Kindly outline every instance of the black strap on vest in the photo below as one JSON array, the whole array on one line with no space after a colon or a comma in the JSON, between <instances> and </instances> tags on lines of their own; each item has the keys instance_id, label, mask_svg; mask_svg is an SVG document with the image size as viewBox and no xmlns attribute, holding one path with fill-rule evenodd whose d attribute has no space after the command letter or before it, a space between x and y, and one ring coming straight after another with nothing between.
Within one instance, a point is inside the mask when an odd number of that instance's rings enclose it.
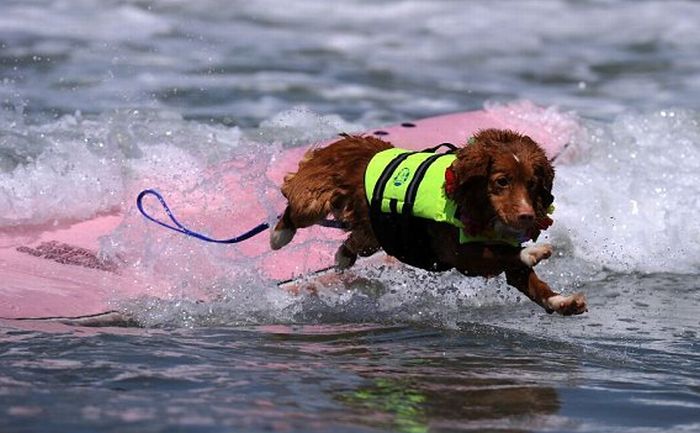
<instances>
[{"instance_id":1,"label":"black strap on vest","mask_svg":"<svg viewBox=\"0 0 700 433\"><path fill-rule=\"evenodd\" d=\"M428 158L419 165L413 178L409 184L406 191L406 195L404 199L404 205L401 212L405 215L411 215L417 194L418 188L424 177L429 167L438 159L444 155L442 154L437 154Z\"/></svg>"},{"instance_id":2,"label":"black strap on vest","mask_svg":"<svg viewBox=\"0 0 700 433\"><path fill-rule=\"evenodd\" d=\"M407 152L399 155L389 162L382 172L375 185L372 196L371 207L374 211L375 207L377 211L381 212L381 203L386 185L394 171L398 166L398 165L411 155L415 154L417 152Z\"/></svg>"}]
</instances>

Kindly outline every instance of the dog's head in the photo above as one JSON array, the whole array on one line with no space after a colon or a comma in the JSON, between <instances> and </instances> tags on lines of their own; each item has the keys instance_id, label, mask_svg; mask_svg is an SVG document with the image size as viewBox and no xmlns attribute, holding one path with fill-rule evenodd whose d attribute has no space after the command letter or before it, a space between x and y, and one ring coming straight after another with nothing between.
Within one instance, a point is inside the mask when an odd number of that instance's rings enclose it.
<instances>
[{"instance_id":1,"label":"dog's head","mask_svg":"<svg viewBox=\"0 0 700 433\"><path fill-rule=\"evenodd\" d=\"M554 175L554 170L542 148L529 137L508 130L486 129L475 135L466 146L457 151L457 158L451 166L454 177L454 185L448 193L451 199L455 200L470 224L483 229L495 220L517 231L528 231L536 228L539 223L547 218L547 210L554 200L551 193Z\"/></svg>"}]
</instances>

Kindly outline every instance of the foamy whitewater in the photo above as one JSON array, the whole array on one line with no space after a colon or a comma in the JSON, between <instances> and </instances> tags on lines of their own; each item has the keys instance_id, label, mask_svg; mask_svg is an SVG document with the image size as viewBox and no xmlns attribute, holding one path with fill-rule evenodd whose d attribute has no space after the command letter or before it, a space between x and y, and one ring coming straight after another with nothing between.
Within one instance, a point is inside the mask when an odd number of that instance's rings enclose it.
<instances>
[{"instance_id":1,"label":"foamy whitewater","mask_svg":"<svg viewBox=\"0 0 700 433\"><path fill-rule=\"evenodd\" d=\"M302 362L283 351L327 341L315 335L327 333L349 353L390 353L397 371L373 373L409 387L434 374L461 378L464 352L483 355L483 363L514 356L518 371L508 371L505 360L483 374L490 380L504 373L505 387L552 386L561 410L501 416L497 406L488 420L461 415L472 402L421 400L381 384L361 395L326 398L326 389L353 389L366 378L364 368L344 359L335 364L332 347L321 349L327 367L342 370L339 384L318 376L322 391L304 382L304 376L262 365L255 378L300 383L290 391L275 388L241 391L248 399L228 401L233 413L189 389L196 410L189 412L187 401L171 401L144 411L119 398L126 412L111 412L99 403L62 407L82 422L67 420L36 397L32 382L43 383L42 372L24 374L25 368L79 370L92 362L88 352L72 358L73 337L53 343L41 335L2 333L0 351L15 368L0 377L0 431L69 431L81 426L114 432L127 425L142 431L189 425L197 431L247 430L334 431L462 431L479 429L541 431L697 431L700 425L700 371L697 279L700 262L700 3L688 1L421 2L417 1L188 1L8 1L0 4L0 230L55 225L113 212L125 213L124 223L101 241L100 255L128 266L137 275L157 275L171 286L168 298L121 299L115 286L113 306L148 330L100 341L117 379L83 379L97 389L136 389L139 368L155 370L154 400L166 395L173 370L161 376L157 359L141 363L122 355L148 343L175 358L213 351L203 363L201 383L220 391L204 374L222 375L221 349L235 367L253 352L278 364ZM463 278L456 273L432 274L402 266L386 267L363 261L316 296L288 294L252 267L238 247L205 244L147 223L135 209L134 197L143 187L166 187L194 217L187 223L206 232L213 218L236 217L236 202L220 206L222 163L234 157L268 166L286 149L322 141L337 135L445 113L479 109L512 111L514 118L533 119L572 130L570 143L556 164L554 225L542 239L555 245L556 256L538 266L539 274L554 287L587 293L591 309L583 318L567 319L544 315L501 279ZM461 361L416 373L409 354L427 347ZM51 346L79 364L25 363ZM272 221L280 210L271 199L259 221ZM417 415L386 405L412 402L423 411ZM63 385L49 384L57 398L71 400ZM306 395L315 402L302 407L287 404ZM260 178L243 179L240 188L255 188ZM224 344L231 334L246 350ZM175 421L162 421L169 404ZM441 389L436 379L420 390ZM232 388L244 375L223 380ZM431 404L452 415L430 413ZM11 403L12 395L23 395L24 402ZM153 329L173 330L174 338ZM576 360L573 373L564 359ZM298 411L302 421L287 420ZM526 372L530 356L536 368ZM518 395L499 395L507 402Z\"/></svg>"}]
</instances>

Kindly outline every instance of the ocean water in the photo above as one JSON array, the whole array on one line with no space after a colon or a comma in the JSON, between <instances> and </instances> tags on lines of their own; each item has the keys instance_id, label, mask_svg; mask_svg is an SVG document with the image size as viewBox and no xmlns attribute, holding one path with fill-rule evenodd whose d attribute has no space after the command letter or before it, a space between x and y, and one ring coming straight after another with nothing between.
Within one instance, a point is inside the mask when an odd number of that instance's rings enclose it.
<instances>
[{"instance_id":1,"label":"ocean water","mask_svg":"<svg viewBox=\"0 0 700 433\"><path fill-rule=\"evenodd\" d=\"M549 316L507 287L502 279L466 279L452 273L430 274L404 267L380 268L361 264L315 296L290 294L252 273L212 280L206 272L182 267L194 254L217 268L246 267L246 261L231 263L215 249L178 240L167 250L144 246L134 225L124 224L102 242L101 255L137 257L140 273L166 269L178 300L147 298L114 304L139 325L125 328L63 327L60 333L0 326L0 432L227 432L231 431L408 432L700 432L700 56L700 3L692 1L362 1L276 1L4 0L0 10L0 230L79 220L120 209L136 222L132 192L145 181L176 186L186 197L216 190L216 164L238 154L270 161L282 150L351 131L457 111L540 106L546 115L579 125L557 167L555 224L545 236L558 253L537 270L552 286L587 294L590 312L578 317ZM217 295L213 301L198 302L201 289Z\"/></svg>"}]
</instances>

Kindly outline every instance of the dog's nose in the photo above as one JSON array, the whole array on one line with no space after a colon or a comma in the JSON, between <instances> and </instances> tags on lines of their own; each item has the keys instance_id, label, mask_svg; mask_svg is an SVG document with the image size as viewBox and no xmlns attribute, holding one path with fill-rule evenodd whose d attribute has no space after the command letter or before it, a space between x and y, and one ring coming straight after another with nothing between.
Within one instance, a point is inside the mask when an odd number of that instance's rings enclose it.
<instances>
[{"instance_id":1,"label":"dog's nose","mask_svg":"<svg viewBox=\"0 0 700 433\"><path fill-rule=\"evenodd\" d=\"M535 215L533 211L521 211L518 216L518 219L520 223L530 223L534 222L535 218Z\"/></svg>"}]
</instances>

